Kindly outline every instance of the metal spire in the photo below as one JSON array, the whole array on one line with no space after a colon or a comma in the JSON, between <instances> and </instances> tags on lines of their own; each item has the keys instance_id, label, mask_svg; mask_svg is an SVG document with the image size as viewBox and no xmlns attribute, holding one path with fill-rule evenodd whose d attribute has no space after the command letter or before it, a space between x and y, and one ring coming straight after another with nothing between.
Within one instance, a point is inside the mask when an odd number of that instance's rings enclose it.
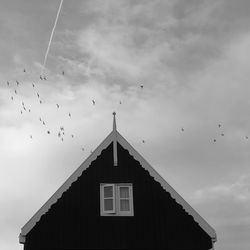
<instances>
[{"instance_id":1,"label":"metal spire","mask_svg":"<svg viewBox=\"0 0 250 250\"><path fill-rule=\"evenodd\" d=\"M116 122L116 116L115 118L116 112L113 112L113 154L114 166L118 166L118 162L117 149L117 137Z\"/></svg>"}]
</instances>

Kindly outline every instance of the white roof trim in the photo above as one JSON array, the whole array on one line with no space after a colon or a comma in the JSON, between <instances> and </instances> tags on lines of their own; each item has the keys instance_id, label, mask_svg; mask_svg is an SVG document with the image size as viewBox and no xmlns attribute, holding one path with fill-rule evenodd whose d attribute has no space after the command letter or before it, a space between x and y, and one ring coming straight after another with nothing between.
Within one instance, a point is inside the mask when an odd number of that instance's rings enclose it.
<instances>
[{"instance_id":1,"label":"white roof trim","mask_svg":"<svg viewBox=\"0 0 250 250\"><path fill-rule=\"evenodd\" d=\"M46 213L50 208L62 195L71 185L75 181L81 176L82 172L90 166L91 162L95 160L101 153L103 149L107 148L112 141L116 141L120 143L122 147L129 151L130 155L131 155L138 161L139 161L143 168L148 171L153 178L160 183L163 188L179 203L187 213L191 215L194 219L207 234L212 238L213 242L217 240L215 231L195 210L174 190L160 175L128 142L117 130L113 130L104 140L94 151L76 170L65 182L49 199L21 229L20 239L19 243L24 243L25 237L40 219L42 215Z\"/></svg>"}]
</instances>

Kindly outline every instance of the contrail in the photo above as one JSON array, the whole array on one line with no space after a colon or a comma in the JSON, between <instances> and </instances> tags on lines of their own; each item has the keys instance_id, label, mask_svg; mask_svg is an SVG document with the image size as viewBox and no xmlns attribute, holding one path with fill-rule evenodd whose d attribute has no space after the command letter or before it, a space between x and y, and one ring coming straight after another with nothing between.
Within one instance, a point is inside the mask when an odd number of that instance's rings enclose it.
<instances>
[{"instance_id":1,"label":"contrail","mask_svg":"<svg viewBox=\"0 0 250 250\"><path fill-rule=\"evenodd\" d=\"M61 0L58 10L55 21L50 37L47 49L45 55L43 66L41 75L43 75L43 71L44 72L47 59L50 47L54 33L57 23L58 19L61 9L63 1L64 0Z\"/></svg>"}]
</instances>

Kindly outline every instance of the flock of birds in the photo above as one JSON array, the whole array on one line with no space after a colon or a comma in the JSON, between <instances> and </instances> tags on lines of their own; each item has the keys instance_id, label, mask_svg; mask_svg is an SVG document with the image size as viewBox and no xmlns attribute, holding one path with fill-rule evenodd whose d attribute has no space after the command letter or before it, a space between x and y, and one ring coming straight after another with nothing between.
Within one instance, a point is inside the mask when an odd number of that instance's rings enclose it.
<instances>
[{"instance_id":1,"label":"flock of birds","mask_svg":"<svg viewBox=\"0 0 250 250\"><path fill-rule=\"evenodd\" d=\"M15 96L16 96L20 95L19 94L18 88L19 90L21 85L20 81L16 80L14 83L10 83L10 81L7 81L7 86L14 92L11 96L10 98L13 102L15 100ZM38 102L41 106L44 102L44 100L42 99L40 94L35 83L30 83L32 84L32 88L37 96ZM60 126L60 127L56 133L57 137L63 142L65 137L65 130L64 126ZM21 104L22 103L20 110L20 114L23 115L25 111L26 112L30 113L31 111L31 107L28 107L22 100ZM40 123L46 128L46 132L48 135L52 134L51 130L47 127L47 123L40 115L39 119ZM41 76L39 77L41 81L47 81L47 77L43 75L39 75ZM61 106L59 103L55 103L56 108L60 110ZM96 105L96 101L97 100L93 99L91 101L93 106L95 106ZM69 112L67 117L71 118L72 117L71 112ZM74 138L75 136L72 132L69 137ZM32 134L30 134L29 136L30 140L34 138ZM23 72L25 74L27 74L27 71L24 67ZM141 91L144 87L143 85L139 85ZM65 75L65 71L63 70L61 74L64 76ZM83 147L81 147L81 150L83 151L86 149ZM119 103L121 106L122 102L120 99ZM145 140L142 140L142 143L145 143ZM94 152L91 149L90 153Z\"/></svg>"},{"instance_id":2,"label":"flock of birds","mask_svg":"<svg viewBox=\"0 0 250 250\"><path fill-rule=\"evenodd\" d=\"M59 130L56 133L58 138L63 142L64 140L65 134L65 130L64 126L60 126ZM20 111L21 116L24 112L26 112L30 113L31 112L31 108L26 106L24 102L22 100L22 105ZM35 90L37 98L40 104L43 104L43 101L34 83L32 83L32 88ZM18 96L18 92L17 89L19 88L20 82L16 80L14 85L16 86L14 89L14 94ZM46 127L46 123L44 119L41 118L43 117L39 117L39 120L42 125ZM47 81L47 77L45 76L40 75L40 80L43 81ZM92 105L95 106L96 104L96 100L92 99ZM221 138L225 136L224 132L221 131L220 134ZM57 103L55 104L57 109L60 109L61 106ZM51 130L47 128L47 134L51 135ZM7 86L11 88L11 85L9 81L7 81ZM71 112L68 112L68 117L70 118L72 117ZM139 87L142 91L144 87L143 85L139 85ZM71 133L70 135L71 139L75 137L75 135ZM211 140L215 143L217 142L217 138L215 138ZM140 141L144 144L146 143L145 138ZM218 123L218 128L221 129L223 125L219 124ZM11 95L11 100L14 101L14 95ZM31 134L29 135L30 139L33 139L33 135ZM185 132L185 130L182 126L181 131L181 132ZM23 69L23 73L27 73L26 69ZM64 76L66 72L62 71L62 75ZM81 150L84 151L84 147L81 147ZM120 99L119 104L122 104L122 102ZM248 139L248 136L245 136L245 139ZM89 152L92 153L92 150Z\"/></svg>"}]
</instances>

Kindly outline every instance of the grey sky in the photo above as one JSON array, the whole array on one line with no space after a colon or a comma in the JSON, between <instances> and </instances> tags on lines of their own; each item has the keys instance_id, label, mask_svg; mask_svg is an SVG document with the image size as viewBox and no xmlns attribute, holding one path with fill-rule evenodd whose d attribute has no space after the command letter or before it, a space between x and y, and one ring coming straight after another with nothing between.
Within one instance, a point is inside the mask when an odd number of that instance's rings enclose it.
<instances>
[{"instance_id":1,"label":"grey sky","mask_svg":"<svg viewBox=\"0 0 250 250\"><path fill-rule=\"evenodd\" d=\"M39 77L50 34L60 1L0 0L0 157L1 161L0 172L0 249L22 249L17 238L21 228L28 220L106 136L112 129L112 111L117 111L117 126L119 131L150 163L217 231L218 241L215 246L219 250L233 249L244 250L250 248L250 183L249 156L250 144L249 92L250 66L249 50L250 46L250 0L220 0L138 1L64 0L48 58L46 68L47 81L41 81ZM56 136L61 125L65 127L65 138L63 142ZM23 111L22 102L32 110L28 112ZM41 124L39 117L46 121L46 125ZM38 91L43 104L39 104ZM16 80L20 81L20 85L16 86ZM5 81L11 82L9 88ZM94 99L97 105L91 104Z\"/></svg>"}]
</instances>

